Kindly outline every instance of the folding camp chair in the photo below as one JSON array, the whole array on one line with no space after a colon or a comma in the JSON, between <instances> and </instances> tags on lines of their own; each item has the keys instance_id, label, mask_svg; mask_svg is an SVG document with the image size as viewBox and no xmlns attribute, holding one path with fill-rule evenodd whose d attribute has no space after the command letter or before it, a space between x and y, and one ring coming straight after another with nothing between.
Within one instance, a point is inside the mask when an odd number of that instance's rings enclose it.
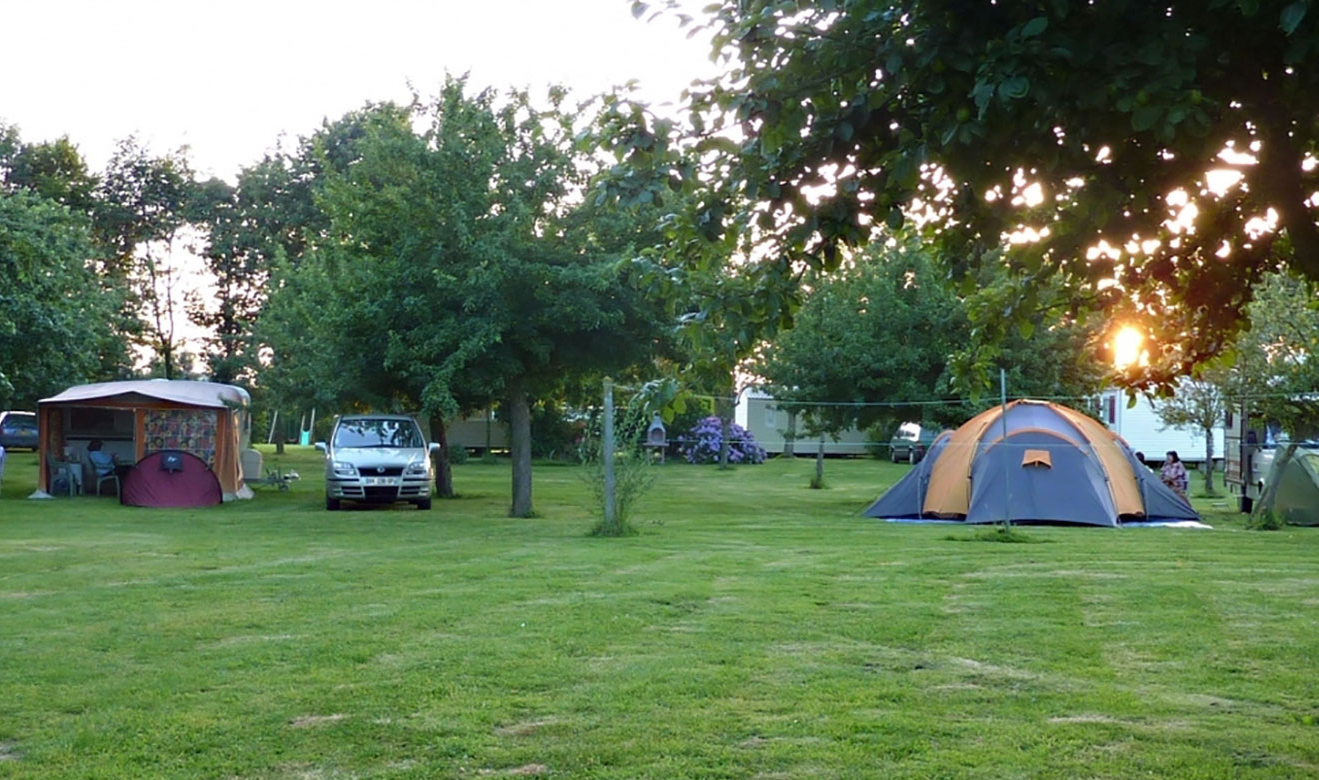
<instances>
[{"instance_id":1,"label":"folding camp chair","mask_svg":"<svg viewBox=\"0 0 1319 780\"><path fill-rule=\"evenodd\" d=\"M49 478L49 486L52 492L62 476L67 489L68 495L71 497L81 492L82 482L81 464L56 460L52 455L47 454L46 459Z\"/></svg>"},{"instance_id":2,"label":"folding camp chair","mask_svg":"<svg viewBox=\"0 0 1319 780\"><path fill-rule=\"evenodd\" d=\"M90 494L100 496L102 485L108 482L113 484L116 498L120 495L121 485L119 478L115 470L103 475L98 474L97 469L88 452L84 450L81 461L83 481L82 485L91 487Z\"/></svg>"}]
</instances>

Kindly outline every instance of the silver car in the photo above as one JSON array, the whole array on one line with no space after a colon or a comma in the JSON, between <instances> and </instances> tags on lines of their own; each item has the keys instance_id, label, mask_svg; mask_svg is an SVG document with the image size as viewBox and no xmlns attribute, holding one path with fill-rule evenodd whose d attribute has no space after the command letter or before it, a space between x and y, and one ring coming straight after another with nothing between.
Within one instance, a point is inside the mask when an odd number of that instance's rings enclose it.
<instances>
[{"instance_id":1,"label":"silver car","mask_svg":"<svg viewBox=\"0 0 1319 780\"><path fill-rule=\"evenodd\" d=\"M418 424L412 417L404 415L366 414L341 417L336 423L329 443L317 442L316 447L326 453L326 510L338 510L344 500L368 503L390 504L405 500L424 510L430 509L433 472L429 455L439 449L439 444L427 444Z\"/></svg>"}]
</instances>

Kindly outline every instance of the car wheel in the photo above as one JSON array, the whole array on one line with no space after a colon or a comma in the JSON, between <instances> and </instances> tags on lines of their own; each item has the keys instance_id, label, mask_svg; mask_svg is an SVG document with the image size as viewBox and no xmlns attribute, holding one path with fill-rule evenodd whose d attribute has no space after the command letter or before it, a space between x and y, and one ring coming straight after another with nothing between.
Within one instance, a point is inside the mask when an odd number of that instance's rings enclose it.
<instances>
[{"instance_id":1,"label":"car wheel","mask_svg":"<svg viewBox=\"0 0 1319 780\"><path fill-rule=\"evenodd\" d=\"M898 463L900 459L898 453L897 448L890 446L890 461L893 463Z\"/></svg>"},{"instance_id":2,"label":"car wheel","mask_svg":"<svg viewBox=\"0 0 1319 780\"><path fill-rule=\"evenodd\" d=\"M416 501L415 504L418 510L430 510L432 505L432 500L429 498Z\"/></svg>"},{"instance_id":3,"label":"car wheel","mask_svg":"<svg viewBox=\"0 0 1319 780\"><path fill-rule=\"evenodd\" d=\"M908 451L908 457L907 459L909 464L914 465L919 462L920 458L916 449L914 447Z\"/></svg>"},{"instance_id":4,"label":"car wheel","mask_svg":"<svg viewBox=\"0 0 1319 780\"><path fill-rule=\"evenodd\" d=\"M341 503L340 499L335 499L327 497L325 501L325 506L328 511L338 511L341 507Z\"/></svg>"}]
</instances>

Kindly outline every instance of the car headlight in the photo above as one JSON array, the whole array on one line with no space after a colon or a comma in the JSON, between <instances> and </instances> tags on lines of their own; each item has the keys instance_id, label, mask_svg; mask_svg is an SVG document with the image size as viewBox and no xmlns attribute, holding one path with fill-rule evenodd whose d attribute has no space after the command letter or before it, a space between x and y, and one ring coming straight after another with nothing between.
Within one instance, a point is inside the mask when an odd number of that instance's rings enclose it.
<instances>
[{"instance_id":1,"label":"car headlight","mask_svg":"<svg viewBox=\"0 0 1319 780\"><path fill-rule=\"evenodd\" d=\"M358 475L356 467L351 463L339 461L332 462L332 469L335 475L341 477L353 477Z\"/></svg>"},{"instance_id":2,"label":"car headlight","mask_svg":"<svg viewBox=\"0 0 1319 780\"><path fill-rule=\"evenodd\" d=\"M428 474L428 464L424 461L417 462L414 462L408 465L405 471L405 474L411 476L424 476Z\"/></svg>"}]
</instances>

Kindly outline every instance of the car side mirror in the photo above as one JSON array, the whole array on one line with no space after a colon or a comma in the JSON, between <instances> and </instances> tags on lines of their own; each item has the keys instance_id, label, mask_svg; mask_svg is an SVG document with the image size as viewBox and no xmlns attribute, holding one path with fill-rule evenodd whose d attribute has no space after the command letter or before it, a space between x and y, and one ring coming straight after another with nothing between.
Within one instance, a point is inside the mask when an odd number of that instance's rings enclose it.
<instances>
[{"instance_id":1,"label":"car side mirror","mask_svg":"<svg viewBox=\"0 0 1319 780\"><path fill-rule=\"evenodd\" d=\"M441 449L441 445L436 442L432 442L428 445L428 449L431 454L438 453Z\"/></svg>"},{"instance_id":2,"label":"car side mirror","mask_svg":"<svg viewBox=\"0 0 1319 780\"><path fill-rule=\"evenodd\" d=\"M322 441L318 441L314 445L316 449L322 452L327 452L328 448L326 442Z\"/></svg>"}]
</instances>

